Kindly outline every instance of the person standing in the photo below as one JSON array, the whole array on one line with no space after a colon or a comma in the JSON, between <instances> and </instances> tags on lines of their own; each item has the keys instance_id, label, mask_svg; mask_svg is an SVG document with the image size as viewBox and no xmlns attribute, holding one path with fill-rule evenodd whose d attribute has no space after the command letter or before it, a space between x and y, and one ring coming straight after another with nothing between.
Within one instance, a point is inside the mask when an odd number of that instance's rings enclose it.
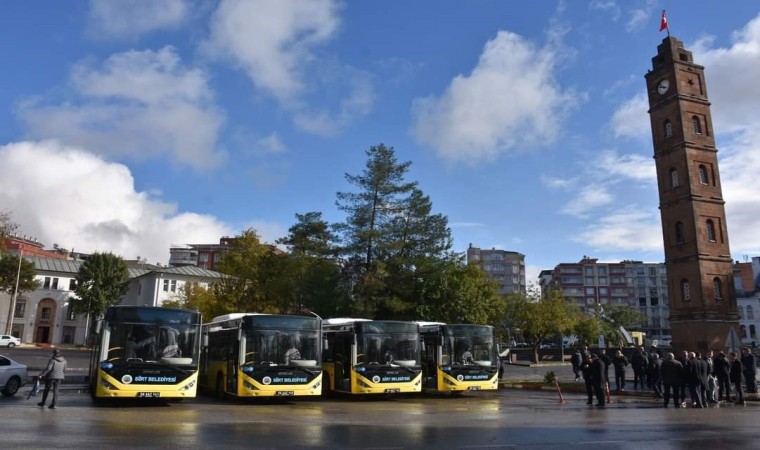
<instances>
[{"instance_id":1,"label":"person standing","mask_svg":"<svg viewBox=\"0 0 760 450\"><path fill-rule=\"evenodd\" d=\"M757 393L756 374L756 358L751 352L749 347L744 347L741 352L741 362L744 368L743 373L745 380L747 393Z\"/></svg>"},{"instance_id":2,"label":"person standing","mask_svg":"<svg viewBox=\"0 0 760 450\"><path fill-rule=\"evenodd\" d=\"M55 349L45 369L40 373L40 378L45 378L45 385L41 402L36 405L44 407L50 390L53 389L52 401L49 406L50 409L55 409L57 403L59 388L59 384L64 380L66 367L67 363L60 350Z\"/></svg>"},{"instance_id":3,"label":"person standing","mask_svg":"<svg viewBox=\"0 0 760 450\"><path fill-rule=\"evenodd\" d=\"M594 385L592 381L592 368L593 360L590 356L586 356L580 366L580 370L583 376L584 381L587 395L587 405L593 405L593 398L595 394L594 389Z\"/></svg>"},{"instance_id":4,"label":"person standing","mask_svg":"<svg viewBox=\"0 0 760 450\"><path fill-rule=\"evenodd\" d=\"M654 353L654 354L650 356L649 362L647 370L647 375L650 386L654 393L657 398L663 398L662 381L660 375L660 369L662 361L659 358L658 354Z\"/></svg>"},{"instance_id":5,"label":"person standing","mask_svg":"<svg viewBox=\"0 0 760 450\"><path fill-rule=\"evenodd\" d=\"M664 401L663 407L668 407L668 405L672 390L674 407L678 408L682 407L679 397L682 380L683 366L680 361L675 359L673 353L668 353L661 365L661 376L664 387L663 397Z\"/></svg>"},{"instance_id":6,"label":"person standing","mask_svg":"<svg viewBox=\"0 0 760 450\"><path fill-rule=\"evenodd\" d=\"M744 369L742 364L735 352L730 352L729 355L730 370L729 375L730 380L733 384L736 391L737 399L735 404L743 405L745 404L742 384L744 380Z\"/></svg>"},{"instance_id":7,"label":"person standing","mask_svg":"<svg viewBox=\"0 0 760 450\"><path fill-rule=\"evenodd\" d=\"M714 361L714 370L718 385L718 402L726 401L729 402L734 401L731 399L730 376L730 364L726 357L725 353L722 350Z\"/></svg>"},{"instance_id":8,"label":"person standing","mask_svg":"<svg viewBox=\"0 0 760 450\"><path fill-rule=\"evenodd\" d=\"M575 381L579 381L580 377L581 366L586 360L582 353L580 349L575 349L572 355L571 359L572 369L574 373Z\"/></svg>"},{"instance_id":9,"label":"person standing","mask_svg":"<svg viewBox=\"0 0 760 450\"><path fill-rule=\"evenodd\" d=\"M717 380L715 372L714 361L715 361L714 354L713 350L709 350L706 354L704 359L707 364L708 368L708 381L706 393L706 398L708 403L718 403L717 388Z\"/></svg>"},{"instance_id":10,"label":"person standing","mask_svg":"<svg viewBox=\"0 0 760 450\"><path fill-rule=\"evenodd\" d=\"M615 356L613 356L612 361L614 368L615 373L616 391L625 391L625 369L628 364L628 360L623 354L621 350L617 350Z\"/></svg>"},{"instance_id":11,"label":"person standing","mask_svg":"<svg viewBox=\"0 0 760 450\"><path fill-rule=\"evenodd\" d=\"M634 374L634 390L638 390L639 388L644 391L647 367L649 361L643 347L639 347L634 353L631 359L631 364Z\"/></svg>"},{"instance_id":12,"label":"person standing","mask_svg":"<svg viewBox=\"0 0 760 450\"><path fill-rule=\"evenodd\" d=\"M592 386L597 399L597 402L596 406L603 407L605 406L605 396L603 387L605 382L605 366L598 354L593 354L591 358L592 361L590 369L590 377Z\"/></svg>"}]
</instances>

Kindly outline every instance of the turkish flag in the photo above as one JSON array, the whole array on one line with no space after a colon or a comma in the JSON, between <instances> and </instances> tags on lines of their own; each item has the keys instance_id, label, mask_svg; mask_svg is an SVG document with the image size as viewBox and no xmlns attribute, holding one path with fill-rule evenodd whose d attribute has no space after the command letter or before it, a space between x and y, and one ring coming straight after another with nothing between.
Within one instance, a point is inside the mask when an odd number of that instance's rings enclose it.
<instances>
[{"instance_id":1,"label":"turkish flag","mask_svg":"<svg viewBox=\"0 0 760 450\"><path fill-rule=\"evenodd\" d=\"M662 13L661 19L661 23L659 31L662 31L668 29L669 31L668 23L665 10L663 10Z\"/></svg>"}]
</instances>

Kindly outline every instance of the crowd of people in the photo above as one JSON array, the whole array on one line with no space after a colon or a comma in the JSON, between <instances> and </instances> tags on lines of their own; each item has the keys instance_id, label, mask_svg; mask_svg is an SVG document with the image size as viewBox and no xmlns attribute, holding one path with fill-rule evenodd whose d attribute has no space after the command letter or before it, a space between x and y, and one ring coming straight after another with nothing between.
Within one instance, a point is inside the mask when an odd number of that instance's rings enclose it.
<instances>
[{"instance_id":1,"label":"crowd of people","mask_svg":"<svg viewBox=\"0 0 760 450\"><path fill-rule=\"evenodd\" d=\"M609 369L611 365L614 369L615 392L626 391L626 368L630 365L633 370L633 390L651 390L656 397L663 400L663 407L667 407L671 404L677 408L690 406L698 408L707 408L709 404L727 403L745 404L745 393L757 393L756 374L757 365L755 356L749 348L742 348L741 354L709 351L705 353L683 351L677 357L672 353L664 353L654 347L647 353L643 347L637 348L629 360L619 349L610 358L604 348L593 354L585 347L574 352L571 361L576 381L584 380L588 397L587 404L592 405L596 398L596 405L602 407L608 402L610 386Z\"/></svg>"}]
</instances>

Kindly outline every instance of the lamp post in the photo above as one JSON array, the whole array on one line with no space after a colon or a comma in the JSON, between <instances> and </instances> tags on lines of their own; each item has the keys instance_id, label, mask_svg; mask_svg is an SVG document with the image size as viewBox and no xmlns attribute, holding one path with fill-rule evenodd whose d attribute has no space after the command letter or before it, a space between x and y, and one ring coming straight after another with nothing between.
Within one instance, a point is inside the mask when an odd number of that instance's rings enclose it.
<instances>
[{"instance_id":1,"label":"lamp post","mask_svg":"<svg viewBox=\"0 0 760 450\"><path fill-rule=\"evenodd\" d=\"M19 246L19 262L17 272L16 282L14 292L11 300L6 327L6 334L11 335L12 329L13 319L15 315L15 305L17 297L20 277L21 262L23 257L23 248Z\"/></svg>"}]
</instances>

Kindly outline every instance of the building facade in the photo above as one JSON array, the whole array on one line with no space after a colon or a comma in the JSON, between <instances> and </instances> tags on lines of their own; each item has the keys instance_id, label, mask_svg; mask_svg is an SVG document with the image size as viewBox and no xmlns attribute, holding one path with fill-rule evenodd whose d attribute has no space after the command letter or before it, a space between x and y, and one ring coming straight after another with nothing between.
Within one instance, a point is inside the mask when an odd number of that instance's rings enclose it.
<instances>
[{"instance_id":1,"label":"building facade","mask_svg":"<svg viewBox=\"0 0 760 450\"><path fill-rule=\"evenodd\" d=\"M709 348L722 348L729 330L738 326L738 314L727 228L709 100L707 94L704 67L694 63L692 55L677 38L667 36L657 48L657 55L652 58L652 68L645 76L648 93L649 109L658 186L665 258L668 274L668 287L671 294L670 317L674 348L705 351Z\"/></svg>"},{"instance_id":2,"label":"building facade","mask_svg":"<svg viewBox=\"0 0 760 450\"><path fill-rule=\"evenodd\" d=\"M471 243L467 250L467 263L477 263L489 276L489 277L497 282L499 294L504 295L511 293L527 293L527 288L525 274L525 256L520 253L511 251L499 250L492 248L491 250L474 247Z\"/></svg>"},{"instance_id":3,"label":"building facade","mask_svg":"<svg viewBox=\"0 0 760 450\"><path fill-rule=\"evenodd\" d=\"M170 255L169 266L173 267L196 266L204 269L215 270L222 256L236 239L231 237L221 237L219 244L198 244L174 245L170 247Z\"/></svg>"},{"instance_id":4,"label":"building facade","mask_svg":"<svg viewBox=\"0 0 760 450\"><path fill-rule=\"evenodd\" d=\"M622 261L618 263L600 262L596 259L584 256L578 263L560 263L549 273L542 272L541 281L542 293L551 288L559 288L566 301L577 306L585 313L593 315L608 305L637 308L646 319L636 330L646 333L647 340L657 340L664 343L670 342L671 336L669 321L669 299L666 269L664 263L646 263L639 261Z\"/></svg>"},{"instance_id":5,"label":"building facade","mask_svg":"<svg viewBox=\"0 0 760 450\"><path fill-rule=\"evenodd\" d=\"M760 342L760 257L753 257L751 262L742 263L738 262L734 263L734 282L737 295L738 312L740 317L738 335L744 345L756 347Z\"/></svg>"}]
</instances>

